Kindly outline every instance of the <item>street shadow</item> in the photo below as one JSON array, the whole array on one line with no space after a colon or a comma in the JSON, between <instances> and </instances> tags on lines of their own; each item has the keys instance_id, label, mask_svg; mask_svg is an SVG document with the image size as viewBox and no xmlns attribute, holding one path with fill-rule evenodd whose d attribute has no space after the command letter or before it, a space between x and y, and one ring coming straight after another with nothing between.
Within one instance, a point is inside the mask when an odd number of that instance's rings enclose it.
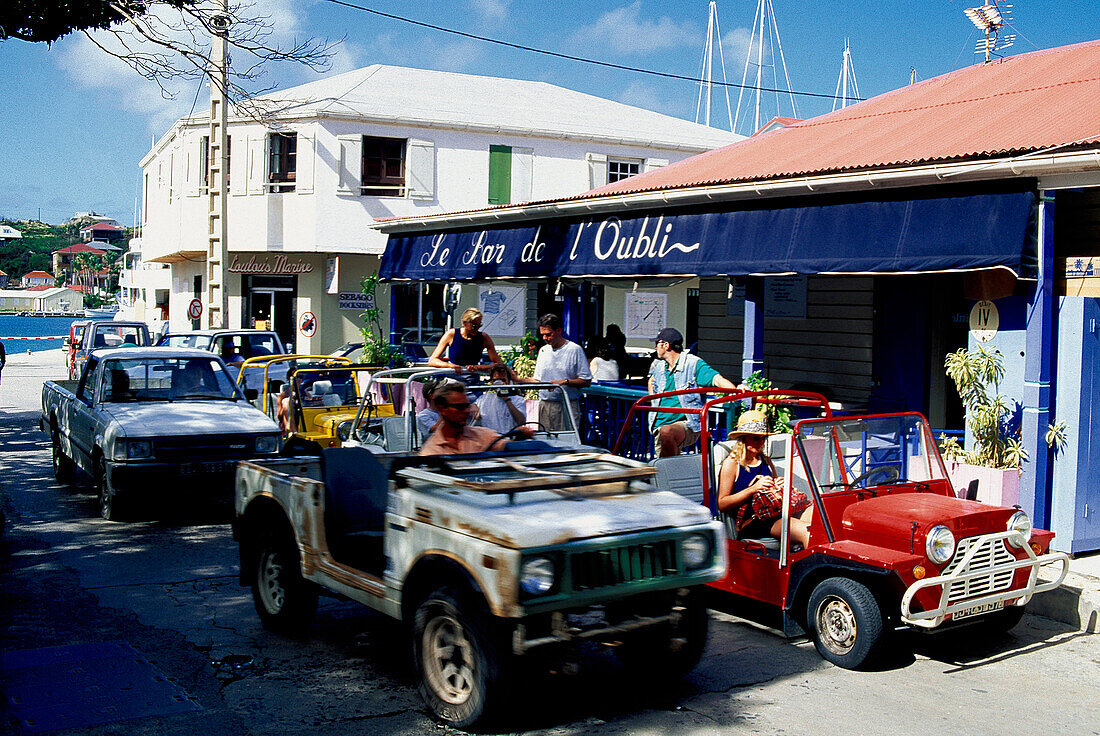
<instances>
[{"instance_id":1,"label":"street shadow","mask_svg":"<svg viewBox=\"0 0 1100 736\"><path fill-rule=\"evenodd\" d=\"M1090 634L1070 625L1040 616L1025 615L1022 622L1008 632L994 632L982 629L980 625L967 626L927 635L911 631L905 632L912 651L947 665L953 665L944 673L955 673L1005 661L1021 656L1063 645Z\"/></svg>"}]
</instances>

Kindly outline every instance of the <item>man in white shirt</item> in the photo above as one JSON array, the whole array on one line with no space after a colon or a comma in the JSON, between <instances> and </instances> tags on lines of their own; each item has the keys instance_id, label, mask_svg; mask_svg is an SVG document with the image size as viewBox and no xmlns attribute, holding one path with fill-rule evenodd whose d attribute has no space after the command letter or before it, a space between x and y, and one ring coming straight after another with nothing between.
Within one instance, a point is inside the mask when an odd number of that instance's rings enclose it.
<instances>
[{"instance_id":1,"label":"man in white shirt","mask_svg":"<svg viewBox=\"0 0 1100 736\"><path fill-rule=\"evenodd\" d=\"M538 331L545 344L539 349L533 378L526 379L516 378L517 382L530 383L551 383L563 386L575 417L579 405L580 389L588 387L591 383L592 378L587 359L580 345L564 338L562 334L563 322L556 314L545 314L538 320ZM566 409L561 400L561 392L544 389L540 391L539 418L540 429L556 430L570 428L565 416Z\"/></svg>"},{"instance_id":2,"label":"man in white shirt","mask_svg":"<svg viewBox=\"0 0 1100 736\"><path fill-rule=\"evenodd\" d=\"M483 392L476 402L481 415L482 426L488 427L501 434L505 434L518 426L526 423L526 405L523 397L509 392L502 392L498 389L490 389ZM490 384L501 385L511 383L509 369L501 362L490 369Z\"/></svg>"}]
</instances>

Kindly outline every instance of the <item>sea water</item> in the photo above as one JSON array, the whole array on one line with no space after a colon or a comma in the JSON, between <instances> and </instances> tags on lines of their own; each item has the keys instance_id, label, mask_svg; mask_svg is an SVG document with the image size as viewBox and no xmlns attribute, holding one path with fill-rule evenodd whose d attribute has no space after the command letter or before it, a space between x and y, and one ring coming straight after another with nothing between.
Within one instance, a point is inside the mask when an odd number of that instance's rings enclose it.
<instances>
[{"instance_id":1,"label":"sea water","mask_svg":"<svg viewBox=\"0 0 1100 736\"><path fill-rule=\"evenodd\" d=\"M25 352L29 349L33 352L62 348L62 338L68 336L72 322L79 318L72 317L0 315L0 339L3 343L6 353ZM56 339L24 339L34 337L51 337Z\"/></svg>"}]
</instances>

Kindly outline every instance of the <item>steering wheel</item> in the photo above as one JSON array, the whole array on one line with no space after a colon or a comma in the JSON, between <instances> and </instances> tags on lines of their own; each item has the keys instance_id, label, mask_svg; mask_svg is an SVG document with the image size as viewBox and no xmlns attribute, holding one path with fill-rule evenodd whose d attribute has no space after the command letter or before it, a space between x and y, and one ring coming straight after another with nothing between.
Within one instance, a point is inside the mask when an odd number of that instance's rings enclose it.
<instances>
[{"instance_id":1,"label":"steering wheel","mask_svg":"<svg viewBox=\"0 0 1100 736\"><path fill-rule=\"evenodd\" d=\"M894 465L884 465L872 469L865 472L860 475L849 484L850 488L862 487L865 488L872 485L888 485L900 482L900 470L898 466ZM883 476L883 480L873 483L869 482L878 476Z\"/></svg>"},{"instance_id":2,"label":"steering wheel","mask_svg":"<svg viewBox=\"0 0 1100 736\"><path fill-rule=\"evenodd\" d=\"M503 440L517 439L523 436L521 428L532 425L537 427L537 431L548 432L552 431L537 421L530 421L518 425L512 429L494 439L491 444L487 447L485 451L489 451L493 449L495 445Z\"/></svg>"}]
</instances>

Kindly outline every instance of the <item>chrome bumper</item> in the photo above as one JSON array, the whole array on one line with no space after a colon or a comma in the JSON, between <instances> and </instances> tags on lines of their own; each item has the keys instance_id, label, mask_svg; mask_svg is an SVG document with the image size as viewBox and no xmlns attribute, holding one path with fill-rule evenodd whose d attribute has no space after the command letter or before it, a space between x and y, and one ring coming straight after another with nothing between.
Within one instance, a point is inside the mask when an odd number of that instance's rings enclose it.
<instances>
[{"instance_id":1,"label":"chrome bumper","mask_svg":"<svg viewBox=\"0 0 1100 736\"><path fill-rule=\"evenodd\" d=\"M933 628L940 625L948 615L964 609L1016 599L1015 605L1024 606L1035 593L1043 592L1059 587L1068 572L1069 555L1059 552L1049 552L1039 558L1017 531L1004 531L970 538L971 542L961 562L949 573L916 581L906 590L901 602L901 618L904 623L923 628ZM1029 567L1029 578L1026 586L1010 588L948 604L952 584ZM990 553L994 545L1008 541L1021 546L1028 558L978 567L972 564L979 552ZM932 610L913 612L910 607L918 591L935 586L941 586L939 605ZM1061 561L1062 569L1057 579L1037 584L1038 568Z\"/></svg>"}]
</instances>

